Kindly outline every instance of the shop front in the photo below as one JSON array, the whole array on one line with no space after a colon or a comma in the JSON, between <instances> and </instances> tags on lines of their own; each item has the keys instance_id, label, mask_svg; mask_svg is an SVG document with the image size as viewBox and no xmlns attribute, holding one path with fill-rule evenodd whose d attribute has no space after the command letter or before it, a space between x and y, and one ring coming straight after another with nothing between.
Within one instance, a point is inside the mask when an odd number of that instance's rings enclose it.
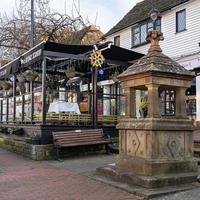
<instances>
[{"instance_id":1,"label":"shop front","mask_svg":"<svg viewBox=\"0 0 200 200\"><path fill-rule=\"evenodd\" d=\"M47 42L43 42L8 64L0 68L0 86L2 97L0 101L0 122L2 126L23 128L26 133L40 134L42 139L42 143L50 143L52 131L92 128L102 127L109 135L116 135L115 126L119 118L125 116L126 100L117 77L117 75L125 70L135 60L143 56L142 54L127 50L107 43L96 46L65 45ZM102 54L105 60L100 68L94 67L91 63L90 56L94 48L98 49Z\"/></svg>"}]
</instances>

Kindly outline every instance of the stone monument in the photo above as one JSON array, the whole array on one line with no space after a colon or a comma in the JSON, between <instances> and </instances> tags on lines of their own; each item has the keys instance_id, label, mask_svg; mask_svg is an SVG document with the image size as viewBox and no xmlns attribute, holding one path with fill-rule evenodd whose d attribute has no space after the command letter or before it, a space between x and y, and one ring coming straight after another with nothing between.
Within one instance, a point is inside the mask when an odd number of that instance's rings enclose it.
<instances>
[{"instance_id":1,"label":"stone monument","mask_svg":"<svg viewBox=\"0 0 200 200\"><path fill-rule=\"evenodd\" d=\"M115 166L109 166L97 169L98 172L115 180L137 185L147 188L155 188L194 182L196 181L197 173L197 164L193 158L193 125L186 115L185 96L185 90L190 87L191 81L195 75L162 53L162 51L159 45L159 41L164 39L162 32L154 30L148 33L147 41L151 43L150 48L147 55L143 57L118 76L127 99L127 103L126 118L120 120L117 128L119 131L119 154L117 157ZM147 94L147 116L144 118L136 118L136 105L135 94L136 90L144 90ZM167 99L165 95L165 102L162 102L163 96L171 91L173 99Z\"/></svg>"}]
</instances>

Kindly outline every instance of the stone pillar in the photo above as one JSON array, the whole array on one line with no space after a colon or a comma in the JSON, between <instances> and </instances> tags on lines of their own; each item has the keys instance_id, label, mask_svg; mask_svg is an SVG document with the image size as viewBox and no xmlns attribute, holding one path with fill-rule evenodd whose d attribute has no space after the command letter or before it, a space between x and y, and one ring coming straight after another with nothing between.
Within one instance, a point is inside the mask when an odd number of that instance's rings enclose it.
<instances>
[{"instance_id":1,"label":"stone pillar","mask_svg":"<svg viewBox=\"0 0 200 200\"><path fill-rule=\"evenodd\" d=\"M145 86L148 88L148 117L151 118L157 118L161 116L160 105L161 102L159 100L159 95L158 91L159 85L150 84Z\"/></svg>"},{"instance_id":2,"label":"stone pillar","mask_svg":"<svg viewBox=\"0 0 200 200\"><path fill-rule=\"evenodd\" d=\"M186 88L178 88L176 91L176 92L175 96L176 94L175 102L176 100L175 104L176 108L175 115L178 116L182 117L186 117L186 98L185 94Z\"/></svg>"},{"instance_id":3,"label":"stone pillar","mask_svg":"<svg viewBox=\"0 0 200 200\"><path fill-rule=\"evenodd\" d=\"M126 116L131 118L135 118L136 109L135 106L136 108L135 103L135 89L133 88L125 88L124 91L124 95L125 93L127 103L126 108Z\"/></svg>"}]
</instances>

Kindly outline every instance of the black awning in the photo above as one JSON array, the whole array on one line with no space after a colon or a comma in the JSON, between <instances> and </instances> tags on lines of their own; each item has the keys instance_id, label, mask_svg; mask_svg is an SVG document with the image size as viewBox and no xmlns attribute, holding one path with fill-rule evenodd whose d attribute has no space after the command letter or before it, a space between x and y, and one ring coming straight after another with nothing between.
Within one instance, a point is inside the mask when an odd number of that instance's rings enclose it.
<instances>
[{"instance_id":1,"label":"black awning","mask_svg":"<svg viewBox=\"0 0 200 200\"><path fill-rule=\"evenodd\" d=\"M46 42L45 44L44 42L44 51L58 52L60 53L73 54L77 55L78 54L84 54L93 49L93 46L91 45L72 45L62 44L50 42Z\"/></svg>"},{"instance_id":2,"label":"black awning","mask_svg":"<svg viewBox=\"0 0 200 200\"><path fill-rule=\"evenodd\" d=\"M130 50L123 48L113 45L111 45L110 48L108 48L102 51L102 53L105 58L105 59L112 60L127 62L129 62L140 58L144 56L144 54L138 53L131 50Z\"/></svg>"},{"instance_id":3,"label":"black awning","mask_svg":"<svg viewBox=\"0 0 200 200\"><path fill-rule=\"evenodd\" d=\"M15 73L21 69L22 68L30 68L30 66L34 64L42 61L45 56L50 58L69 58L74 59L87 60L88 56L92 51L95 47L92 45L71 45L61 44L50 42L42 42L19 57L1 68L0 69L0 79L8 78L10 75ZM97 46L102 52L102 53L106 60L110 62L111 61L114 63L119 62L126 63L140 58L144 55L139 53L126 49L113 45L107 42L108 43L98 44Z\"/></svg>"}]
</instances>

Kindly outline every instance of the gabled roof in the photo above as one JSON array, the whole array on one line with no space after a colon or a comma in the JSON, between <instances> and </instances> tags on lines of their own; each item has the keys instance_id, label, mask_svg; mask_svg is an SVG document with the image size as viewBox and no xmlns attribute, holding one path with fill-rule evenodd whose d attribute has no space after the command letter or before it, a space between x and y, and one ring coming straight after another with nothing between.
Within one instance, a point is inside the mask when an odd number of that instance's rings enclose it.
<instances>
[{"instance_id":1,"label":"gabled roof","mask_svg":"<svg viewBox=\"0 0 200 200\"><path fill-rule=\"evenodd\" d=\"M149 0L145 0L141 2L136 4L119 22L109 31L103 36L105 37L121 30L130 26L146 19L148 19L150 10L153 8L153 7L157 9L161 12L163 12L176 6L191 0L189 0ZM152 1L152 5L151 3Z\"/></svg>"}]
</instances>

